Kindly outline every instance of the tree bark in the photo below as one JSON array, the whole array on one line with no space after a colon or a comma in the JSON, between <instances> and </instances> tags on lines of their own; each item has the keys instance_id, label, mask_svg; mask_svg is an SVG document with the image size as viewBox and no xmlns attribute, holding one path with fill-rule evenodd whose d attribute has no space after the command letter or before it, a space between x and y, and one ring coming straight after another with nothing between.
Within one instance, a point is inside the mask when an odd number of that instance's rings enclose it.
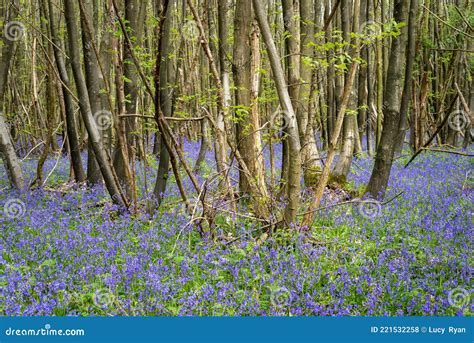
<instances>
[{"instance_id":1,"label":"tree bark","mask_svg":"<svg viewBox=\"0 0 474 343\"><path fill-rule=\"evenodd\" d=\"M230 75L229 68L229 64L227 55L229 50L228 37L228 26L227 21L228 5L228 1L218 1L218 44L220 72L220 77L223 89L223 94L225 106L229 107L231 103ZM224 120L224 111L219 108L216 120L216 124L218 128L216 132L216 137L215 152L218 172L222 172L228 168L226 167L227 161L227 148L225 127Z\"/></svg>"},{"instance_id":2,"label":"tree bark","mask_svg":"<svg viewBox=\"0 0 474 343\"><path fill-rule=\"evenodd\" d=\"M367 193L374 198L383 197L385 193L388 183L394 155L396 138L398 133L400 118L401 92L401 83L403 79L404 65L404 58L407 32L407 27L402 27L400 36L392 39L392 44L389 59L387 74L387 79L384 91L384 114L383 127L375 161L370 180L367 187ZM394 18L397 23L406 22L407 18L408 0L395 0L394 9Z\"/></svg>"},{"instance_id":3,"label":"tree bark","mask_svg":"<svg viewBox=\"0 0 474 343\"><path fill-rule=\"evenodd\" d=\"M79 99L79 104L82 117L88 133L89 139L92 143L95 155L108 191L114 203L122 207L127 207L127 202L121 191L106 151L104 147L96 124L91 110L88 92L81 65L80 58L80 48L78 43L80 42L79 29L76 20L73 0L64 0L64 10L69 42L70 58Z\"/></svg>"},{"instance_id":4,"label":"tree bark","mask_svg":"<svg viewBox=\"0 0 474 343\"><path fill-rule=\"evenodd\" d=\"M86 180L86 175L83 166L80 151L79 139L72 95L70 93L70 82L69 77L63 57L63 53L60 49L61 44L59 38L55 22L54 9L52 0L49 0L48 4L49 10L49 17L51 34L56 64L61 82L62 95L64 100L67 136L71 158L71 162L74 173L74 177L76 182L80 183Z\"/></svg>"},{"instance_id":5,"label":"tree bark","mask_svg":"<svg viewBox=\"0 0 474 343\"><path fill-rule=\"evenodd\" d=\"M160 71L159 75L160 81L160 89L156 90L160 99L159 104L160 109L164 116L169 117L173 116L172 100L169 95L171 90L168 88L174 84L174 80L170 80L168 76L171 75L170 70L172 67L172 62L169 55L170 51L170 39L172 24L173 23L171 13L173 9L174 0L170 0L168 6L166 14L165 12L166 19L164 23L160 47L162 59L160 65ZM161 136L160 153L158 171L154 191L154 195L158 202L158 206L162 201L164 192L165 192L169 175L170 163L170 156L164 141L165 138L162 132Z\"/></svg>"},{"instance_id":6,"label":"tree bark","mask_svg":"<svg viewBox=\"0 0 474 343\"><path fill-rule=\"evenodd\" d=\"M313 118L308 118L315 115L310 110L314 101L314 82L316 78L312 74L317 72L312 70L308 57L314 55L314 21L320 18L315 18L312 1L310 0L300 0L300 45L301 49L300 64L300 71L301 83L298 102L300 104L298 117L299 117L298 127L300 132L300 139L302 146L302 160L304 180L306 187L314 186L317 182L318 176L322 168L319 157L319 152L316 144L315 135L313 124ZM315 6L321 6L321 3L316 3Z\"/></svg>"},{"instance_id":7,"label":"tree bark","mask_svg":"<svg viewBox=\"0 0 474 343\"><path fill-rule=\"evenodd\" d=\"M0 155L4 162L5 168L12 187L22 190L24 187L24 179L20 163L12 142L7 124L3 116L4 96L8 79L8 75L12 58L15 42L4 37L3 42L2 56L0 64ZM19 2L15 0L10 8L8 8L8 14L3 18L2 22L6 25L11 20L15 18L17 14L17 10Z\"/></svg>"},{"instance_id":8,"label":"tree bark","mask_svg":"<svg viewBox=\"0 0 474 343\"><path fill-rule=\"evenodd\" d=\"M400 109L400 119L398 133L395 144L395 157L400 156L403 146L407 130L410 100L412 95L412 87L413 79L412 81L413 69L415 60L416 38L417 26L416 28L417 12L417 6L418 8L417 0L411 0L410 4L408 22L408 37L406 55L406 65L404 83Z\"/></svg>"},{"instance_id":9,"label":"tree bark","mask_svg":"<svg viewBox=\"0 0 474 343\"><path fill-rule=\"evenodd\" d=\"M299 203L301 175L301 149L298 126L295 113L288 90L282 65L276 48L262 3L258 0L253 0L254 9L266 46L279 98L281 108L286 113L288 125L285 130L288 136L289 158L289 169L287 197L287 204L285 208L284 219L286 226L295 221Z\"/></svg>"},{"instance_id":10,"label":"tree bark","mask_svg":"<svg viewBox=\"0 0 474 343\"><path fill-rule=\"evenodd\" d=\"M137 112L138 84L139 77L136 67L133 62L130 50L124 41L123 52L123 76L125 80L124 84L125 106L126 113L133 114ZM128 156L130 160L135 158L136 153L141 146L136 136L137 127L136 118L132 117L130 118L121 119L125 128L125 141L128 148L126 154L117 151L114 155L114 167L121 182L126 183L127 177L126 161L123 159ZM125 19L127 23L127 32L130 37L134 37L136 46L139 46L142 42L144 20L141 18L143 12L141 9L146 3L139 0L125 0ZM127 184L127 194L130 186Z\"/></svg>"},{"instance_id":11,"label":"tree bark","mask_svg":"<svg viewBox=\"0 0 474 343\"><path fill-rule=\"evenodd\" d=\"M92 0L80 0L82 37L84 61L84 66L86 83L90 101L91 110L94 116L102 110L100 93L101 85L101 81L100 79L101 73L96 55L95 56L93 45L98 46L96 36L97 27L95 27L91 24L93 16L93 5ZM100 183L102 179L100 169L98 164L92 147L92 143L89 140L88 145L88 156L87 179L88 183L92 185ZM101 131L105 128L98 127L99 131ZM109 117L110 121L106 126L111 123L112 118ZM86 19L89 23L89 25L86 24Z\"/></svg>"},{"instance_id":12,"label":"tree bark","mask_svg":"<svg viewBox=\"0 0 474 343\"><path fill-rule=\"evenodd\" d=\"M342 150L333 172L333 177L345 184L347 175L349 172L352 161L354 149L356 142L356 126L357 128L356 113L358 113L354 110L355 102L355 97L351 94L349 102L350 112L345 115L343 127L343 141ZM341 18L344 42L350 42L350 14L351 8L349 0L341 0ZM359 6L354 7L353 23L353 27L352 31L357 34L359 27ZM347 83L348 75L345 75L345 83ZM355 4L359 4L358 0Z\"/></svg>"},{"instance_id":13,"label":"tree bark","mask_svg":"<svg viewBox=\"0 0 474 343\"><path fill-rule=\"evenodd\" d=\"M260 132L258 113L252 110L252 95L251 91L252 83L252 53L256 53L252 49L251 43L252 27L253 20L252 11L252 3L247 0L237 0L236 3L234 28L233 71L235 90L236 124L236 134L237 146L250 172L250 175L239 169L239 176L240 190L242 194L247 194L257 198L266 196L268 194L251 194L248 178L253 178L261 187L261 192L266 189L263 177L263 162L259 155L261 149L259 136Z\"/></svg>"}]
</instances>

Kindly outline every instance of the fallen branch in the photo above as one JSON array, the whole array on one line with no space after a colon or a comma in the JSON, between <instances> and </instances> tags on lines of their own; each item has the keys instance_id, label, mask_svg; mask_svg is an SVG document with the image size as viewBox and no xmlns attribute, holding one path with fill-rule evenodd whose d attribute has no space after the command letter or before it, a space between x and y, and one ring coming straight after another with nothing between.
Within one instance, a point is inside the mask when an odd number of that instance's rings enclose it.
<instances>
[{"instance_id":1,"label":"fallen branch","mask_svg":"<svg viewBox=\"0 0 474 343\"><path fill-rule=\"evenodd\" d=\"M434 148L420 148L423 150L427 150L431 151L447 153L459 155L471 157L474 157L474 154L463 153L463 152L447 150Z\"/></svg>"},{"instance_id":2,"label":"fallen branch","mask_svg":"<svg viewBox=\"0 0 474 343\"><path fill-rule=\"evenodd\" d=\"M331 208L342 205L349 204L365 202L366 203L372 203L379 204L383 206L391 202L403 194L404 192L402 191L390 199L384 202L380 202L375 200L366 199L368 200L353 200L341 202L323 207L316 208L316 209L299 214L296 216L305 216L305 215L314 213L314 212L322 210Z\"/></svg>"},{"instance_id":3,"label":"fallen branch","mask_svg":"<svg viewBox=\"0 0 474 343\"><path fill-rule=\"evenodd\" d=\"M170 121L199 121L204 119L208 117L207 116L204 116L200 117L186 118L168 117L164 117L165 120ZM134 114L123 114L118 116L121 118L132 118L130 117L149 119L155 119L155 116L150 115Z\"/></svg>"}]
</instances>

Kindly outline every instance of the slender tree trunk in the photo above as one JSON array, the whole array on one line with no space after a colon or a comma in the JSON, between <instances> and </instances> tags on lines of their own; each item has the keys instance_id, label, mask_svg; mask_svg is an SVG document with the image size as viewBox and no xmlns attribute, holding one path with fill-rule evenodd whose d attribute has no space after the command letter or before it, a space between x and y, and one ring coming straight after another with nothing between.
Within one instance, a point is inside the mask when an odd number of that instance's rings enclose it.
<instances>
[{"instance_id":1,"label":"slender tree trunk","mask_svg":"<svg viewBox=\"0 0 474 343\"><path fill-rule=\"evenodd\" d=\"M372 128L372 113L374 113L373 108L373 101L372 80L371 71L372 63L370 47L366 47L366 53L365 58L367 63L366 70L366 78L367 110L366 112L367 116L365 123L366 133L367 151L369 156L372 156L373 151ZM366 22L371 22L371 0L366 0L366 10L365 14ZM361 130L361 135L363 132Z\"/></svg>"},{"instance_id":2,"label":"slender tree trunk","mask_svg":"<svg viewBox=\"0 0 474 343\"><path fill-rule=\"evenodd\" d=\"M133 62L130 50L124 42L123 53L123 57L124 63L123 68L125 104L125 111L129 114L134 114L137 112L138 90L138 73L136 67ZM125 127L125 140L128 150L127 154L118 152L114 154L114 165L117 175L121 182L126 183L127 177L127 171L124 159L125 155L131 160L135 158L136 154L141 147L137 138L137 120L134 116L129 118L123 119ZM147 4L139 0L125 0L125 19L127 23L127 32L130 37L134 37L135 46L139 46L142 42L144 20L142 17L142 12L141 7ZM131 187L127 184L127 190Z\"/></svg>"},{"instance_id":3,"label":"slender tree trunk","mask_svg":"<svg viewBox=\"0 0 474 343\"><path fill-rule=\"evenodd\" d=\"M64 100L66 121L67 137L71 158L72 168L74 172L75 181L79 183L86 180L86 175L83 167L80 150L78 130L73 101L70 91L71 90L69 77L63 57L63 51L60 50L61 45L56 27L55 20L53 0L48 0L50 27L54 53L57 67L61 81L62 96Z\"/></svg>"},{"instance_id":4,"label":"slender tree trunk","mask_svg":"<svg viewBox=\"0 0 474 343\"><path fill-rule=\"evenodd\" d=\"M22 171L18 157L16 153L10 137L9 130L5 120L2 114L0 112L0 155L4 162L6 171L10 181L11 186L18 189L23 189L25 185Z\"/></svg>"},{"instance_id":5,"label":"slender tree trunk","mask_svg":"<svg viewBox=\"0 0 474 343\"><path fill-rule=\"evenodd\" d=\"M106 151L104 147L91 110L87 88L82 69L80 59L80 50L79 41L80 43L79 29L76 20L73 0L64 0L64 10L66 22L69 41L70 58L79 99L79 103L82 117L88 133L89 139L92 143L95 155L108 191L114 203L123 207L127 207L127 203L121 191Z\"/></svg>"},{"instance_id":6,"label":"slender tree trunk","mask_svg":"<svg viewBox=\"0 0 474 343\"><path fill-rule=\"evenodd\" d=\"M356 137L357 123L356 111L354 110L356 97L351 96L349 101L350 111L344 118L343 131L343 143L342 150L333 172L333 176L342 183L346 183L346 178L351 166L356 141L359 137ZM343 36L344 40L348 42L350 41L350 12L351 8L349 0L342 0L341 4ZM353 23L353 27L352 31L357 34L359 27L359 2L357 1L354 8ZM348 75L345 75L345 83L347 83Z\"/></svg>"},{"instance_id":7,"label":"slender tree trunk","mask_svg":"<svg viewBox=\"0 0 474 343\"><path fill-rule=\"evenodd\" d=\"M263 169L259 155L261 147L256 145L260 142L256 135L259 135L259 128L258 113L252 112L252 96L251 92L252 82L252 51L251 40L253 19L252 12L252 3L247 0L237 0L236 3L234 28L233 71L235 89L236 115L236 134L237 146L251 174L245 174L240 168L239 179L240 189L241 193L251 195L249 182L248 178L254 178L257 182L265 187L262 172ZM254 198L260 195L253 194Z\"/></svg>"},{"instance_id":8,"label":"slender tree trunk","mask_svg":"<svg viewBox=\"0 0 474 343\"><path fill-rule=\"evenodd\" d=\"M305 134L303 122L304 118L301 114L300 107L298 103L300 88L300 38L298 22L298 16L299 8L295 7L295 0L282 0L283 18L283 26L285 31L284 38L286 71L288 91L295 113L298 124L300 142L303 142ZM281 189L282 194L288 192L288 181L290 177L290 160L289 152L290 154L289 142L286 135L282 134L282 142L283 146L282 151Z\"/></svg>"},{"instance_id":9,"label":"slender tree trunk","mask_svg":"<svg viewBox=\"0 0 474 343\"><path fill-rule=\"evenodd\" d=\"M376 52L375 56L376 60L376 95L377 115L376 126L375 130L376 142L375 147L378 148L380 142L382 130L382 126L384 103L383 93L384 91L384 76L383 70L384 66L383 61L383 38L376 38ZM375 13L376 22L382 22L383 15L380 5L375 5L376 10Z\"/></svg>"},{"instance_id":10,"label":"slender tree trunk","mask_svg":"<svg viewBox=\"0 0 474 343\"><path fill-rule=\"evenodd\" d=\"M301 36L300 41L301 50L300 63L300 69L301 83L298 102L300 104L299 111L299 120L298 125L300 133L300 140L302 143L302 159L304 179L306 187L315 185L322 168L319 157L319 152L316 143L313 122L313 118L308 117L315 115L310 110L314 101L314 90L315 86L313 84L316 79L313 75L317 71L313 71L307 57L314 54L314 25L313 21L320 19L315 17L311 0L300 0L300 32ZM315 6L322 6L321 2Z\"/></svg>"},{"instance_id":11,"label":"slender tree trunk","mask_svg":"<svg viewBox=\"0 0 474 343\"><path fill-rule=\"evenodd\" d=\"M36 181L38 186L42 188L43 182L43 166L49 154L52 143L54 141L53 136L55 108L54 95L54 82L53 78L54 72L54 66L48 64L46 76L46 97L47 105L46 103L47 129L47 136L43 152L38 160ZM45 48L45 55L48 60L53 61L54 59L52 48L48 41L50 38L48 32L47 21L41 21L41 28L46 34L42 36L42 43ZM48 18L47 11L47 5L45 0L41 0L39 3L41 18Z\"/></svg>"},{"instance_id":12,"label":"slender tree trunk","mask_svg":"<svg viewBox=\"0 0 474 343\"><path fill-rule=\"evenodd\" d=\"M400 119L401 91L401 83L404 70L404 58L407 32L407 28L404 27L399 37L392 39L392 43L387 74L387 79L384 92L384 99L385 107L383 128L379 145L377 149L377 154L369 183L367 187L367 192L374 198L383 197L385 193L388 182L393 161L396 138L398 134ZM394 18L397 23L406 22L408 9L407 4L408 0L395 0L394 9Z\"/></svg>"},{"instance_id":13,"label":"slender tree trunk","mask_svg":"<svg viewBox=\"0 0 474 343\"><path fill-rule=\"evenodd\" d=\"M0 157L2 158L12 187L22 190L24 187L24 179L19 160L14 148L9 132L7 124L3 115L4 99L10 66L14 48L14 42L4 37L3 42L2 57L0 63ZM15 19L19 2L15 0L5 13L9 13L3 18L2 23L5 25L11 20Z\"/></svg>"},{"instance_id":14,"label":"slender tree trunk","mask_svg":"<svg viewBox=\"0 0 474 343\"><path fill-rule=\"evenodd\" d=\"M105 75L102 75L104 84L112 85L113 81L111 77L111 72L114 59L116 54L113 47L114 37L113 38L115 24L113 20L114 11L110 0L106 0L103 5L104 9L104 14L107 19L103 24L103 30L100 47L100 52L99 50L101 64ZM112 140L113 138L113 127L111 127L101 131L104 144L110 152L113 144ZM104 92L100 94L103 109L109 107L109 96ZM113 92L112 87L109 87L109 92Z\"/></svg>"},{"instance_id":15,"label":"slender tree trunk","mask_svg":"<svg viewBox=\"0 0 474 343\"><path fill-rule=\"evenodd\" d=\"M131 114L136 113L137 109L138 93L138 80L139 78L138 73L132 59L130 50L126 47L124 47L124 76L126 80L124 89L126 98L126 111ZM142 7L146 5L146 2L139 0L125 0L125 19L127 22L129 30L129 36L134 38L135 46L141 46L143 39L143 33L144 21ZM139 147L136 130L137 130L136 118L129 118L126 126L127 134L127 141L132 151L129 157L133 158L134 155L133 150L137 151Z\"/></svg>"},{"instance_id":16,"label":"slender tree trunk","mask_svg":"<svg viewBox=\"0 0 474 343\"><path fill-rule=\"evenodd\" d=\"M160 109L164 116L171 117L173 114L172 100L169 95L171 90L167 87L174 85L174 81L168 77L173 74L169 71L172 69L172 62L169 55L170 51L170 39L173 20L171 14L172 13L174 0L170 0L168 6L161 39L161 45L160 47L162 60L160 64L160 71L159 75L160 79L160 88L157 92L160 99L159 103ZM170 163L170 155L166 147L164 140L165 138L162 133L160 143L160 157L156 181L154 191L154 195L158 202L158 204L161 204L164 192L165 192L169 175Z\"/></svg>"},{"instance_id":17,"label":"slender tree trunk","mask_svg":"<svg viewBox=\"0 0 474 343\"><path fill-rule=\"evenodd\" d=\"M335 74L334 67L330 60L331 58L331 53L329 50L326 54L326 57L328 65L326 80L326 94L327 116L327 135L326 139L329 145L334 127L335 123L335 100L334 102ZM329 20L330 12L330 0L325 0L325 12L324 19L326 22ZM330 22L325 32L325 38L327 43L331 40L332 30L332 25Z\"/></svg>"},{"instance_id":18,"label":"slender tree trunk","mask_svg":"<svg viewBox=\"0 0 474 343\"><path fill-rule=\"evenodd\" d=\"M101 83L100 77L101 73L95 53L93 45L98 46L96 36L97 27L94 27L92 23L93 13L93 7L92 0L79 0L81 12L81 21L85 76L88 93L90 101L91 110L97 123L99 116L107 116L107 112L102 112L101 99L100 95ZM88 156L87 179L88 183L93 185L101 182L101 173L90 140L88 143ZM112 117L107 118L103 118L104 127L100 127L100 123L98 123L99 132L111 125ZM86 20L88 21L89 25L87 25Z\"/></svg>"},{"instance_id":19,"label":"slender tree trunk","mask_svg":"<svg viewBox=\"0 0 474 343\"><path fill-rule=\"evenodd\" d=\"M289 149L289 171L287 196L288 202L285 208L284 222L288 225L295 221L299 203L301 175L301 147L299 139L299 134L298 125L286 82L279 55L276 48L262 3L258 0L253 0L254 9L266 46L280 102L281 107L287 115L288 125L286 129Z\"/></svg>"},{"instance_id":20,"label":"slender tree trunk","mask_svg":"<svg viewBox=\"0 0 474 343\"><path fill-rule=\"evenodd\" d=\"M329 147L326 162L324 167L317 187L314 193L313 199L301 222L301 226L309 227L311 225L315 210L319 207L328 181L331 167L336 153L336 149L340 133L342 129L344 119L346 110L348 104L351 91L355 78L358 65L357 59L358 57L358 49L356 47L353 60L341 100L341 105L336 120L334 130Z\"/></svg>"},{"instance_id":21,"label":"slender tree trunk","mask_svg":"<svg viewBox=\"0 0 474 343\"><path fill-rule=\"evenodd\" d=\"M196 160L194 168L194 172L199 173L205 161L206 154L210 147L210 145L211 147L209 133L210 135L209 128L209 123L207 118L205 118L200 122L201 128L201 143L200 148L197 159Z\"/></svg>"},{"instance_id":22,"label":"slender tree trunk","mask_svg":"<svg viewBox=\"0 0 474 343\"><path fill-rule=\"evenodd\" d=\"M365 130L367 126L367 119L370 115L367 110L367 77L369 72L368 65L369 45L364 45L361 49L361 57L366 61L365 65L360 67L359 72L358 79L357 102L357 112L358 110L357 119L359 139L359 144L362 145ZM369 0L361 0L361 4L360 13L359 17L361 22L367 22L366 16L368 3Z\"/></svg>"},{"instance_id":23,"label":"slender tree trunk","mask_svg":"<svg viewBox=\"0 0 474 343\"><path fill-rule=\"evenodd\" d=\"M229 53L227 16L228 10L228 1L218 1L218 40L219 44L218 47L219 51L220 77L223 89L223 93L225 104L228 108L231 103L230 76L229 65L227 54ZM216 124L218 128L216 132L216 137L215 152L218 172L226 171L227 155L227 148L224 119L224 113L223 109L218 109L218 114L216 120Z\"/></svg>"},{"instance_id":24,"label":"slender tree trunk","mask_svg":"<svg viewBox=\"0 0 474 343\"><path fill-rule=\"evenodd\" d=\"M416 35L417 27L416 29L417 9L417 0L411 0L410 5L408 23L408 38L406 54L406 65L404 83L400 109L400 120L397 138L395 144L395 157L400 156L403 146L407 130L410 100L412 95L412 76L415 59L416 39Z\"/></svg>"}]
</instances>

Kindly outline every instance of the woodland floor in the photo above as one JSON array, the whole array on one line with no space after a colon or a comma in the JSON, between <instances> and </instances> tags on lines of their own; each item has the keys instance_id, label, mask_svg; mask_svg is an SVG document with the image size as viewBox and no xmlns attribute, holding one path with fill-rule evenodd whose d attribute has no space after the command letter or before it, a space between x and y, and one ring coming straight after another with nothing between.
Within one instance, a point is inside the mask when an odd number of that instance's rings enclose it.
<instances>
[{"instance_id":1,"label":"woodland floor","mask_svg":"<svg viewBox=\"0 0 474 343\"><path fill-rule=\"evenodd\" d=\"M220 236L240 238L234 241L213 242L201 239L182 211L176 187L171 175L165 203L156 214L148 215L143 209L136 215L118 215L101 186L93 188L65 186L69 175L69 159L60 158L45 188L21 194L7 190L6 171L0 167L0 206L10 208L0 214L0 290L0 315L386 315L395 316L418 315L472 315L474 310L468 298L471 293L474 176L472 160L468 157L426 151L406 168L402 168L410 156L398 158L392 170L387 199L399 196L378 208L367 208L355 203L333 207L319 212L312 226L307 230L277 234L258 245L258 224L222 213L215 218ZM349 189L360 190L368 183L373 159L365 157L354 160L349 178ZM138 168L140 199L144 199L153 185L157 162L151 160L145 181L143 168ZM37 160L28 159L23 162L23 168L30 179L34 178ZM326 194L324 205L345 200L332 190ZM202 182L212 169L213 153L209 151L207 165L198 179ZM198 143L186 143L185 150L192 161L197 155ZM57 160L49 159L45 166L45 176L54 166ZM304 204L311 194L302 194Z\"/></svg>"}]
</instances>

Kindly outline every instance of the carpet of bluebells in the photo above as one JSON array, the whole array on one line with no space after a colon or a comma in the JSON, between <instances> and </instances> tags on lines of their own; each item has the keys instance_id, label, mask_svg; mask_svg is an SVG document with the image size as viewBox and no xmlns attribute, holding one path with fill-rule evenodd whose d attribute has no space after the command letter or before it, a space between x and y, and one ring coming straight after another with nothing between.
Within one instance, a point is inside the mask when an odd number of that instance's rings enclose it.
<instances>
[{"instance_id":1,"label":"carpet of bluebells","mask_svg":"<svg viewBox=\"0 0 474 343\"><path fill-rule=\"evenodd\" d=\"M469 157L450 154L425 152L404 169L409 156L402 156L393 167L385 204L369 211L361 211L360 202L331 207L319 212L310 228L277 234L263 242L257 241L259 224L245 219L221 214L218 223L219 234L231 234L238 239L230 244L202 239L179 208L179 195L171 176L165 196L167 200L156 213L120 214L110 202L103 187L88 188L81 186L64 187L69 177L69 157L48 160L45 166L45 176L52 172L45 188L21 193L8 190L5 170L0 166L0 315L54 315L58 316L95 315L318 315L406 316L411 315L473 315L472 296L473 164ZM373 160L367 157L355 159L348 179L353 190L361 190L368 182ZM138 168L139 199L146 199L153 184L156 161L150 161L150 168ZM30 180L35 177L36 159L25 159L22 166ZM184 148L191 162L197 155L199 144L187 142ZM209 152L206 166L199 177L201 182L212 170L212 152ZM328 191L322 205L327 206L341 200ZM307 202L308 193L301 198Z\"/></svg>"}]
</instances>

